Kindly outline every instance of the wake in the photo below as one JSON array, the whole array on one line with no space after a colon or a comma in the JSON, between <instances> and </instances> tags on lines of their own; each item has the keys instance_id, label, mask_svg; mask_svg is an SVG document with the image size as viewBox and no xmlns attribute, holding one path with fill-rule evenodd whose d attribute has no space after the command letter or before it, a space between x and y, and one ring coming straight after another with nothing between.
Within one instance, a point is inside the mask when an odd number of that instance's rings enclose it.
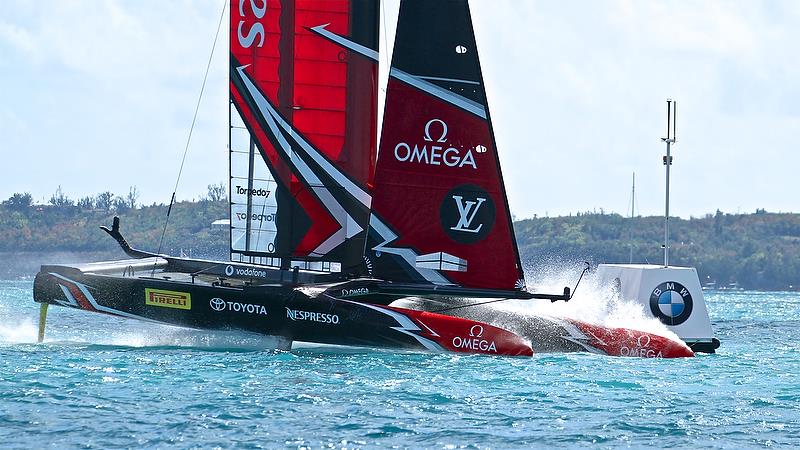
<instances>
[{"instance_id":1,"label":"wake","mask_svg":"<svg viewBox=\"0 0 800 450\"><path fill-rule=\"evenodd\" d=\"M44 342L44 346L107 347L161 349L194 349L208 351L257 351L286 350L290 344L283 338L242 331L206 330L198 330L105 317L91 322L81 320L72 323L71 311L59 311L59 307L51 307ZM38 336L38 322L30 317L6 316L0 322L0 346L26 344L36 344Z\"/></svg>"}]
</instances>

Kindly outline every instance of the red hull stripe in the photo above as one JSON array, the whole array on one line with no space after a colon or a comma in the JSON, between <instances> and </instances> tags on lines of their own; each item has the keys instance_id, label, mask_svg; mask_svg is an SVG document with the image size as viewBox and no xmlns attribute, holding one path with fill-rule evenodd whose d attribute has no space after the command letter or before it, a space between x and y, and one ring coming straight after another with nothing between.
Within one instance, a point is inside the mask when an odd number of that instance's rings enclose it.
<instances>
[{"instance_id":1,"label":"red hull stripe","mask_svg":"<svg viewBox=\"0 0 800 450\"><path fill-rule=\"evenodd\" d=\"M392 328L396 331L407 335L413 338L422 346L431 351L450 351L460 353L468 353L513 356L532 356L533 352L529 343L514 333L486 324L462 318L415 310L363 303L339 298L339 301L367 307L392 317L397 322L397 326Z\"/></svg>"},{"instance_id":2,"label":"red hull stripe","mask_svg":"<svg viewBox=\"0 0 800 450\"><path fill-rule=\"evenodd\" d=\"M650 333L623 328L610 328L593 325L577 321L569 321L589 338L587 344L611 356L657 358L669 358L690 357L694 356L693 351L683 342L670 339L666 337Z\"/></svg>"}]
</instances>

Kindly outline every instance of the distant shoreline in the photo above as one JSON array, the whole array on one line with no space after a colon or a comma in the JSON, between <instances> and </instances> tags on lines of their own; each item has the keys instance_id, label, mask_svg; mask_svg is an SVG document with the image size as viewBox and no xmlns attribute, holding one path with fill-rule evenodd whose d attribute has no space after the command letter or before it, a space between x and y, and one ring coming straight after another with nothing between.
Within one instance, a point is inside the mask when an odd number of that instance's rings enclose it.
<instances>
[{"instance_id":1,"label":"distant shoreline","mask_svg":"<svg viewBox=\"0 0 800 450\"><path fill-rule=\"evenodd\" d=\"M98 229L98 225L109 225L115 215L121 217L121 231L131 245L143 250L174 255L187 254L193 257L221 260L228 258L230 233L227 228L212 225L217 219L229 217L228 203L222 200L177 203L173 206L167 231L162 240L167 207L163 205L105 209L95 207L87 209L76 205L17 205L10 199L0 205L0 279L33 276L42 264L53 263L59 264L122 259L126 257L114 240ZM800 214L774 213L759 210L752 214L726 214L719 211L701 218L684 219L672 218L670 229L670 261L673 265L696 268L702 286L739 286L750 291L800 291ZM588 261L595 263L657 263L663 260L663 217L623 217L617 214L602 213L583 213L565 217L537 217L516 221L513 225L521 260L529 267L551 267L555 264Z\"/></svg>"}]
</instances>

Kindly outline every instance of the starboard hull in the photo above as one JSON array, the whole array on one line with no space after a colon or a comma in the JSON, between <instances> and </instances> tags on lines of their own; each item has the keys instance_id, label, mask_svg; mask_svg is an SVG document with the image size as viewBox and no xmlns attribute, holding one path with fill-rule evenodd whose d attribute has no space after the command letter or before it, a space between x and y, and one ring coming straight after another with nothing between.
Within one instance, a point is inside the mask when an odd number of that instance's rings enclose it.
<instances>
[{"instance_id":1,"label":"starboard hull","mask_svg":"<svg viewBox=\"0 0 800 450\"><path fill-rule=\"evenodd\" d=\"M380 296L378 280L296 284L288 283L254 283L216 277L215 281L180 273L157 272L136 276L124 270L120 273L94 273L90 270L65 266L44 266L34 281L34 299L38 302L64 306L136 319L198 329L219 330L240 330L282 337L290 340L327 344L412 350L514 356L530 356L535 353L584 351L615 356L668 357L694 356L684 343L653 334L626 329L601 327L573 320L541 317L533 321L528 318L516 325L506 317L478 317L462 313L440 314L418 304L395 300L398 294Z\"/></svg>"}]
</instances>

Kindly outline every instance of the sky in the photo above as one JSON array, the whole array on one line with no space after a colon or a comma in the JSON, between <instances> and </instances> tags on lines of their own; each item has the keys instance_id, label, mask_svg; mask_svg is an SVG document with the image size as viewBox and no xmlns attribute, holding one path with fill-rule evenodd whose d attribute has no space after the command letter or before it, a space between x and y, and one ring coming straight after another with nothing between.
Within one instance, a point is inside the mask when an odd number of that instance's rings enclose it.
<instances>
[{"instance_id":1,"label":"sky","mask_svg":"<svg viewBox=\"0 0 800 450\"><path fill-rule=\"evenodd\" d=\"M700 217L716 211L750 213L761 207L771 212L800 212L800 147L800 57L800 1L598 1L474 0L470 3L495 135L512 213L517 218L565 215L589 211L629 215L633 172L636 176L636 215L663 215L665 187L663 158L667 97L678 101L677 143L672 147L671 216ZM224 0L3 0L0 27L0 201L25 191L44 204L60 188L73 199L108 191L123 195L134 185L143 204L170 202ZM218 42L177 192L178 200L205 196L208 184L227 183L228 58L225 22ZM380 47L391 51L398 1L385 0L382 31L390 43Z\"/></svg>"}]
</instances>

